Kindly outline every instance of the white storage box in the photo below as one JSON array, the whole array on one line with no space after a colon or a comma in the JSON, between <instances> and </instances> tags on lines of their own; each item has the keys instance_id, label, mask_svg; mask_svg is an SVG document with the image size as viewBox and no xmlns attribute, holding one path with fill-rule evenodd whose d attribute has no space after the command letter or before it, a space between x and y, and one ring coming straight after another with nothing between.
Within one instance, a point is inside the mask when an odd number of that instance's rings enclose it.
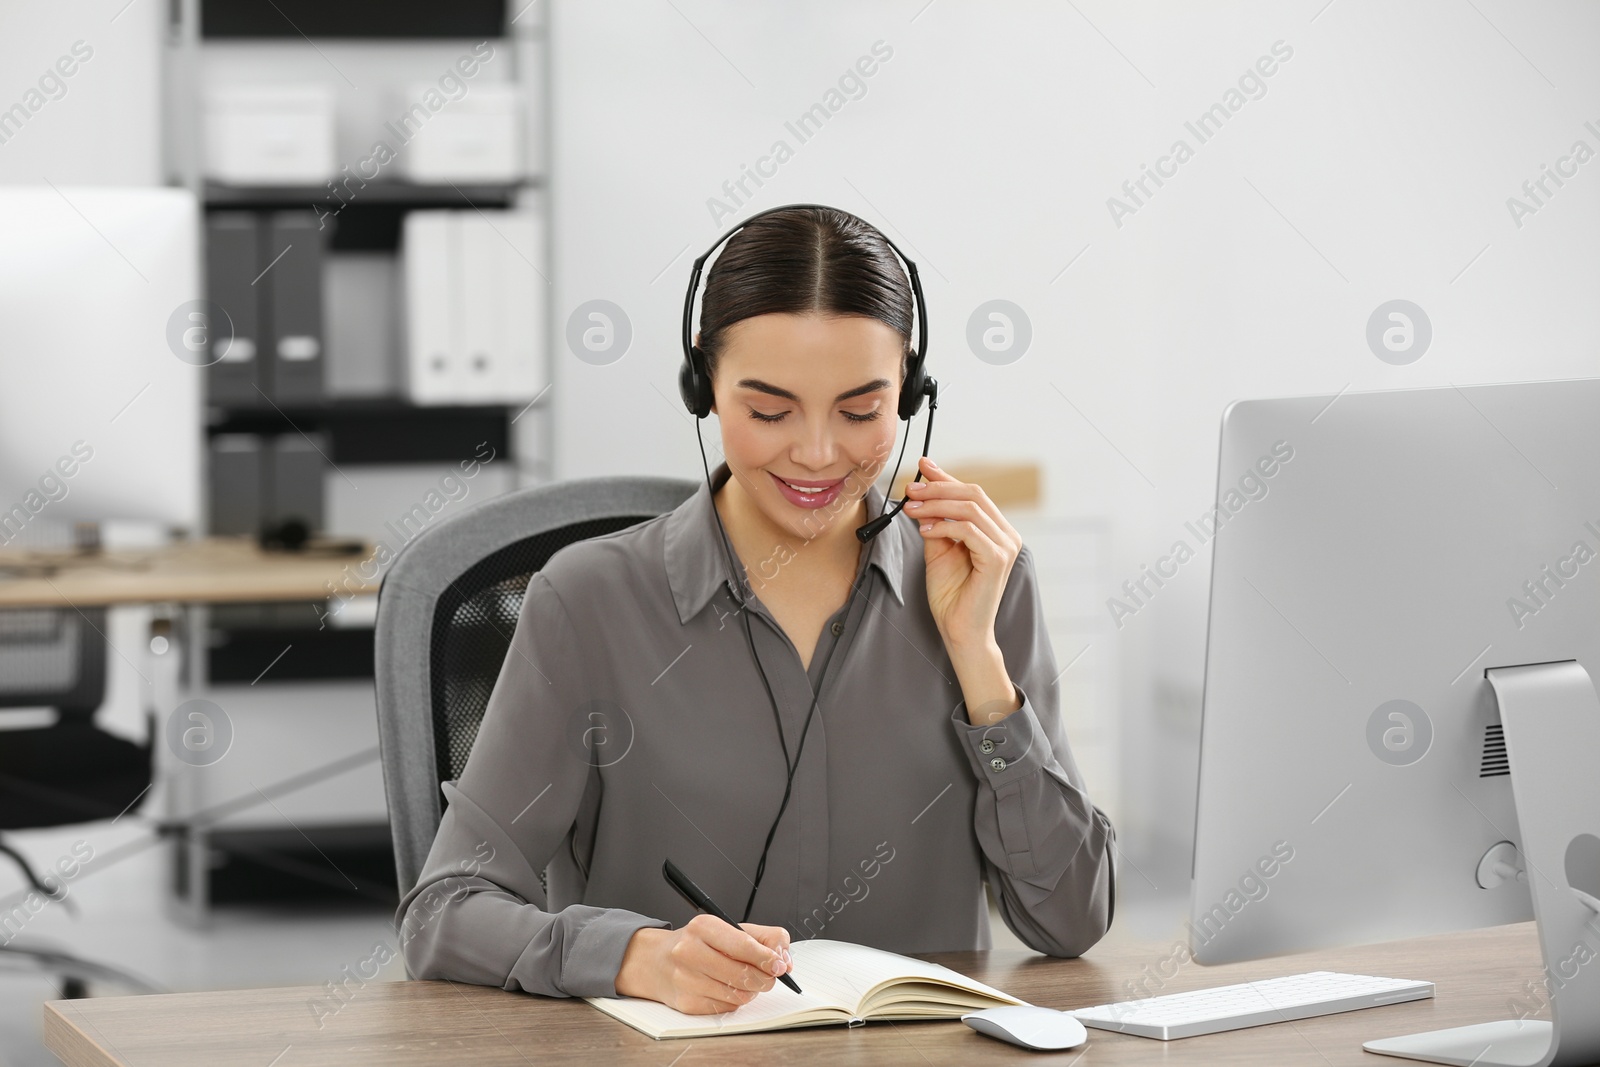
<instances>
[{"instance_id":1,"label":"white storage box","mask_svg":"<svg viewBox=\"0 0 1600 1067\"><path fill-rule=\"evenodd\" d=\"M322 184L335 175L335 102L332 90L325 87L260 85L218 88L206 93L204 125L206 176L233 184Z\"/></svg>"},{"instance_id":2,"label":"white storage box","mask_svg":"<svg viewBox=\"0 0 1600 1067\"><path fill-rule=\"evenodd\" d=\"M416 404L485 403L523 403L537 397L549 379L544 339L548 287L540 273L544 255L544 226L538 214L513 210L415 210L404 216L402 239L406 338L405 393Z\"/></svg>"},{"instance_id":3,"label":"white storage box","mask_svg":"<svg viewBox=\"0 0 1600 1067\"><path fill-rule=\"evenodd\" d=\"M435 84L423 83L412 86L409 94L396 111L399 117L391 125L408 139L398 150L396 166L405 177L417 182L469 181L482 182L512 182L523 177L520 97L518 87L511 84L470 84L464 96L452 99L443 95Z\"/></svg>"}]
</instances>

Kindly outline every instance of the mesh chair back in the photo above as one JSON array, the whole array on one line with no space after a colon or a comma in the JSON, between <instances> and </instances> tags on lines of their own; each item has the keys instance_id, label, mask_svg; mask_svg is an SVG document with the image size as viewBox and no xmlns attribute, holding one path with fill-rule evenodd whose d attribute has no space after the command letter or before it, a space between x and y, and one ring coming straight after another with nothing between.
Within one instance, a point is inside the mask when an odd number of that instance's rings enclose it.
<instances>
[{"instance_id":1,"label":"mesh chair back","mask_svg":"<svg viewBox=\"0 0 1600 1067\"><path fill-rule=\"evenodd\" d=\"M523 489L485 502L420 533L393 562L381 585L375 636L377 706L384 778L401 895L415 884L444 812L440 783L457 779L465 766L512 637L530 578L564 545L629 527L677 507L696 490L694 481L651 477L602 477Z\"/></svg>"},{"instance_id":2,"label":"mesh chair back","mask_svg":"<svg viewBox=\"0 0 1600 1067\"><path fill-rule=\"evenodd\" d=\"M0 610L0 707L48 706L58 709L63 718L85 718L93 714L104 700L106 677L106 608L70 609L30 608Z\"/></svg>"}]
</instances>

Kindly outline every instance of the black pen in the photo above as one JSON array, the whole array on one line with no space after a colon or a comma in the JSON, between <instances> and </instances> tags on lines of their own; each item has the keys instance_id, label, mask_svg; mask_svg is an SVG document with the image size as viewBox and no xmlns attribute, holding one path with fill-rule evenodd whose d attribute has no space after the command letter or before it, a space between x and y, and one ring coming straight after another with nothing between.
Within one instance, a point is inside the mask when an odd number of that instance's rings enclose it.
<instances>
[{"instance_id":1,"label":"black pen","mask_svg":"<svg viewBox=\"0 0 1600 1067\"><path fill-rule=\"evenodd\" d=\"M663 875L678 893L683 896L690 905L700 911L708 913L738 929L743 929L730 918L691 880L668 858L663 863ZM776 977L796 993L802 993L801 989L788 972Z\"/></svg>"}]
</instances>

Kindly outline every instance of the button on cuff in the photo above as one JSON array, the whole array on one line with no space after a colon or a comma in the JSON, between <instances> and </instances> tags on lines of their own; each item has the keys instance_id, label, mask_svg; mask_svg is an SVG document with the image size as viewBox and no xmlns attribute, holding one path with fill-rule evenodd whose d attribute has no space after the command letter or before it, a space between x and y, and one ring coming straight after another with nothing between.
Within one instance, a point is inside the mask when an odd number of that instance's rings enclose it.
<instances>
[{"instance_id":1,"label":"button on cuff","mask_svg":"<svg viewBox=\"0 0 1600 1067\"><path fill-rule=\"evenodd\" d=\"M996 723L981 726L967 721L965 703L958 705L951 717L952 724L961 736L975 774L997 788L1009 783L1012 779L1029 775L1052 760L1051 746L1025 691L1017 687L1021 703L1018 709Z\"/></svg>"}]
</instances>

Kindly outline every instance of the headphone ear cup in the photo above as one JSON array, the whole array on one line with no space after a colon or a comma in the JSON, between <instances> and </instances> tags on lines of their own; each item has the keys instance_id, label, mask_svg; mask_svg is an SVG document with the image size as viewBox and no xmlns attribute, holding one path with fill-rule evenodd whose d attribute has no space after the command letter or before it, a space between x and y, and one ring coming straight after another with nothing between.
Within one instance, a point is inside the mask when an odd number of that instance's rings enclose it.
<instances>
[{"instance_id":1,"label":"headphone ear cup","mask_svg":"<svg viewBox=\"0 0 1600 1067\"><path fill-rule=\"evenodd\" d=\"M900 419L907 420L913 418L919 410L922 404L926 379L923 361L920 353L914 354L910 362L908 372L899 397L898 412Z\"/></svg>"},{"instance_id":2,"label":"headphone ear cup","mask_svg":"<svg viewBox=\"0 0 1600 1067\"><path fill-rule=\"evenodd\" d=\"M691 347L689 356L680 367L679 382L680 395L688 411L699 419L709 415L713 401L713 396L708 375L704 371L703 353L696 347Z\"/></svg>"}]
</instances>

